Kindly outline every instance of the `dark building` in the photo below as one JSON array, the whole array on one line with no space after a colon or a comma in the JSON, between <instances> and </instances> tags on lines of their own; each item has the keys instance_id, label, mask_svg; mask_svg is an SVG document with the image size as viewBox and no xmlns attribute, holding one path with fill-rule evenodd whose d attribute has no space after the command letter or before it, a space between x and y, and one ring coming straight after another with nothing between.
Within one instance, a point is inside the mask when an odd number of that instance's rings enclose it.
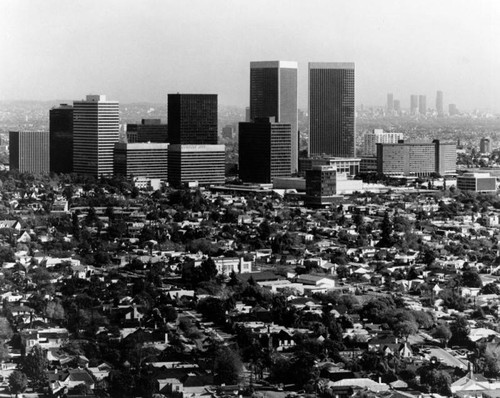
<instances>
[{"instance_id":1,"label":"dark building","mask_svg":"<svg viewBox=\"0 0 500 398\"><path fill-rule=\"evenodd\" d=\"M168 143L168 124L161 124L161 119L142 119L140 124L127 124L127 142L132 143L145 143L149 142L156 143Z\"/></svg>"},{"instance_id":2,"label":"dark building","mask_svg":"<svg viewBox=\"0 0 500 398\"><path fill-rule=\"evenodd\" d=\"M52 108L49 112L50 153L50 171L56 173L71 173L73 170L73 106L66 104L60 104L62 105Z\"/></svg>"},{"instance_id":3,"label":"dark building","mask_svg":"<svg viewBox=\"0 0 500 398\"><path fill-rule=\"evenodd\" d=\"M328 205L335 201L337 192L337 171L335 166L327 166L315 166L311 169L306 171L306 190L305 205L314 207Z\"/></svg>"},{"instance_id":4,"label":"dark building","mask_svg":"<svg viewBox=\"0 0 500 398\"><path fill-rule=\"evenodd\" d=\"M310 155L324 155L343 157L355 157L355 74L354 63L309 63L309 93Z\"/></svg>"},{"instance_id":5,"label":"dark building","mask_svg":"<svg viewBox=\"0 0 500 398\"><path fill-rule=\"evenodd\" d=\"M419 95L419 113L422 115L426 115L427 112L426 97L425 95Z\"/></svg>"},{"instance_id":6,"label":"dark building","mask_svg":"<svg viewBox=\"0 0 500 398\"><path fill-rule=\"evenodd\" d=\"M49 172L50 162L50 134L46 131L9 131L9 162L11 170L18 170L24 172L36 174Z\"/></svg>"},{"instance_id":7,"label":"dark building","mask_svg":"<svg viewBox=\"0 0 500 398\"><path fill-rule=\"evenodd\" d=\"M291 167L290 172L293 173L298 170L298 150L299 146L298 125L298 113L297 100L298 96L297 87L297 74L298 68L296 62L282 61L262 61L258 62L251 62L250 67L250 117L251 121L255 120L262 117L274 117L276 123L290 124L291 128Z\"/></svg>"},{"instance_id":8,"label":"dark building","mask_svg":"<svg viewBox=\"0 0 500 398\"><path fill-rule=\"evenodd\" d=\"M135 177L158 178L166 181L168 177L168 143L116 143L114 149L114 171L115 175L121 175L129 178L133 176Z\"/></svg>"},{"instance_id":9,"label":"dark building","mask_svg":"<svg viewBox=\"0 0 500 398\"><path fill-rule=\"evenodd\" d=\"M217 95L213 94L168 94L168 130L170 144L209 145L216 145L218 141L217 118Z\"/></svg>"},{"instance_id":10,"label":"dark building","mask_svg":"<svg viewBox=\"0 0 500 398\"><path fill-rule=\"evenodd\" d=\"M272 117L266 118L255 118L255 121L251 123L239 123L239 175L241 180L245 182L262 183L272 183L274 177L281 177L290 176L291 148L291 124L275 123Z\"/></svg>"},{"instance_id":11,"label":"dark building","mask_svg":"<svg viewBox=\"0 0 500 398\"><path fill-rule=\"evenodd\" d=\"M234 127L231 125L226 125L222 130L222 134L223 138L230 139L232 139L234 134Z\"/></svg>"},{"instance_id":12,"label":"dark building","mask_svg":"<svg viewBox=\"0 0 500 398\"><path fill-rule=\"evenodd\" d=\"M418 101L418 95L411 95L410 98L410 113L411 115L415 115L417 114L419 102Z\"/></svg>"}]
</instances>

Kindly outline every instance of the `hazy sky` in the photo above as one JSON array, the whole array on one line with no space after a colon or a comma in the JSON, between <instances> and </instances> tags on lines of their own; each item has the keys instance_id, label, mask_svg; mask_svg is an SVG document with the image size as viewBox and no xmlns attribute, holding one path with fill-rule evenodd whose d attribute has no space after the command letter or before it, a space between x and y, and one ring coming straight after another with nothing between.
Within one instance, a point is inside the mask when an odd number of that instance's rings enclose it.
<instances>
[{"instance_id":1,"label":"hazy sky","mask_svg":"<svg viewBox=\"0 0 500 398\"><path fill-rule=\"evenodd\" d=\"M403 107L408 107L410 94L426 94L428 107L434 107L436 90L443 90L446 105L452 101L461 109L488 108L500 111L500 0L174 0L0 0L0 99L30 99L43 100L84 98L87 93L101 93L121 102L145 101L164 102L167 93L217 93L220 104L247 106L249 93L249 62L261 60L290 60L299 62L299 106L307 108L307 63L313 61L356 62L356 104L384 105L387 92L393 92Z\"/></svg>"}]
</instances>

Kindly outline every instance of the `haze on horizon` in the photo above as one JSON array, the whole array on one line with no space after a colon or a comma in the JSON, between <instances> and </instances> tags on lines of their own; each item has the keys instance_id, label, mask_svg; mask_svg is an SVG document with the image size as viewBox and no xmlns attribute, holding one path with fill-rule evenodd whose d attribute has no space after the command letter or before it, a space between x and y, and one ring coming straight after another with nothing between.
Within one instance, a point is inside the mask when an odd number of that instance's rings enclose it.
<instances>
[{"instance_id":1,"label":"haze on horizon","mask_svg":"<svg viewBox=\"0 0 500 398\"><path fill-rule=\"evenodd\" d=\"M426 94L428 107L434 108L436 90L443 90L445 105L455 102L460 109L487 109L500 112L500 2L496 0L423 0L415 1L389 0L182 0L43 0L1 0L0 5L0 49L2 56L0 79L0 100L29 100L80 99L91 93L106 94L108 98L122 102L164 102L168 93L217 93L222 105L249 106L249 62L263 60L290 60L299 62L299 107L307 109L307 62L340 62L351 61L356 63L356 104L385 105L387 93L392 92L403 108L409 107L409 94Z\"/></svg>"}]
</instances>

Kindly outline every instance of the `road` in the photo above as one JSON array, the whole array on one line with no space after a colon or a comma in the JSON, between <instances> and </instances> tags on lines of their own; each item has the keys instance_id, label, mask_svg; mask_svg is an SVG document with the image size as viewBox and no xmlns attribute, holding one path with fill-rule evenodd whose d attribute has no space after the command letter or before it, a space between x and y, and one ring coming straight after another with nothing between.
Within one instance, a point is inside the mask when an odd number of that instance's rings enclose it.
<instances>
[{"instance_id":1,"label":"road","mask_svg":"<svg viewBox=\"0 0 500 398\"><path fill-rule=\"evenodd\" d=\"M205 331L210 331L217 336L217 338L221 341L227 342L229 340L235 336L230 334L229 334L220 329L220 328L216 326L212 326L207 328L206 327ZM204 321L201 314L195 311L188 310L184 310L181 314L182 315L186 315L191 318L196 322L203 323Z\"/></svg>"},{"instance_id":2,"label":"road","mask_svg":"<svg viewBox=\"0 0 500 398\"><path fill-rule=\"evenodd\" d=\"M430 353L427 355L429 359L434 356L440 361L452 367L457 367L463 370L468 370L468 361L457 358L445 350L436 346L435 348L429 348Z\"/></svg>"}]
</instances>

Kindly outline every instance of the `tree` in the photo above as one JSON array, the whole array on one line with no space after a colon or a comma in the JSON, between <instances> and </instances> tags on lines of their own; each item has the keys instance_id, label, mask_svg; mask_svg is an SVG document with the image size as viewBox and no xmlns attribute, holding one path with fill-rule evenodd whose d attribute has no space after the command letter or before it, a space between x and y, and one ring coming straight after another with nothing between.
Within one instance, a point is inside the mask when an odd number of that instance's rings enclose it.
<instances>
[{"instance_id":1,"label":"tree","mask_svg":"<svg viewBox=\"0 0 500 398\"><path fill-rule=\"evenodd\" d=\"M379 243L379 246L384 247L388 247L392 246L393 240L392 234L393 230L393 225L390 219L389 213L385 211L384 217L381 224L381 239Z\"/></svg>"},{"instance_id":2,"label":"tree","mask_svg":"<svg viewBox=\"0 0 500 398\"><path fill-rule=\"evenodd\" d=\"M451 323L450 328L452 335L450 342L451 345L467 346L470 344L470 340L468 336L470 331L469 325L466 319L462 316L458 316L455 321Z\"/></svg>"},{"instance_id":3,"label":"tree","mask_svg":"<svg viewBox=\"0 0 500 398\"><path fill-rule=\"evenodd\" d=\"M27 376L32 382L35 387L40 387L46 384L46 373L48 362L44 351L39 345L35 345L32 349L29 354L25 356L21 364L21 369Z\"/></svg>"},{"instance_id":4,"label":"tree","mask_svg":"<svg viewBox=\"0 0 500 398\"><path fill-rule=\"evenodd\" d=\"M493 294L500 295L500 287L495 283L488 283L481 288L480 293L481 294Z\"/></svg>"},{"instance_id":5,"label":"tree","mask_svg":"<svg viewBox=\"0 0 500 398\"><path fill-rule=\"evenodd\" d=\"M17 398L19 393L20 393L24 392L28 385L28 380L26 374L20 371L16 370L14 370L11 374L8 379L11 393L15 393Z\"/></svg>"},{"instance_id":6,"label":"tree","mask_svg":"<svg viewBox=\"0 0 500 398\"><path fill-rule=\"evenodd\" d=\"M398 335L405 338L407 340L410 335L415 335L418 331L418 326L416 322L408 320L404 320L404 321L399 322L394 325L394 330L396 333Z\"/></svg>"},{"instance_id":7,"label":"tree","mask_svg":"<svg viewBox=\"0 0 500 398\"><path fill-rule=\"evenodd\" d=\"M61 320L65 319L65 312L63 307L61 303L57 301L52 301L48 303L45 310L45 313L48 318L54 319Z\"/></svg>"},{"instance_id":8,"label":"tree","mask_svg":"<svg viewBox=\"0 0 500 398\"><path fill-rule=\"evenodd\" d=\"M444 322L440 322L437 326L433 333L433 337L434 337L440 340L446 348L448 342L452 336L452 333L448 324Z\"/></svg>"},{"instance_id":9,"label":"tree","mask_svg":"<svg viewBox=\"0 0 500 398\"><path fill-rule=\"evenodd\" d=\"M215 353L214 366L215 381L219 384L225 383L226 384L234 384L238 383L243 367L241 359L237 353L229 348L225 346L220 346Z\"/></svg>"}]
</instances>

